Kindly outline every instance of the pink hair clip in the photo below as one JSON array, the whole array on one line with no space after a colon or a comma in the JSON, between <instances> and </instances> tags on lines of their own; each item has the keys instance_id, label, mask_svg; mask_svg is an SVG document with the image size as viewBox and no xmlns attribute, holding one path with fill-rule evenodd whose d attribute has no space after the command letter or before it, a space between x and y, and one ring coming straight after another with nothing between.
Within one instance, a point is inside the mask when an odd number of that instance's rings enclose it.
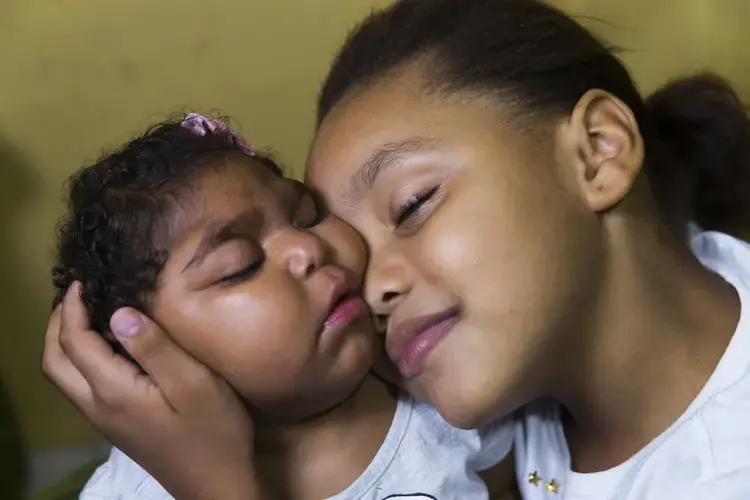
<instances>
[{"instance_id":1,"label":"pink hair clip","mask_svg":"<svg viewBox=\"0 0 750 500\"><path fill-rule=\"evenodd\" d=\"M200 136L205 136L208 130L212 133L227 133L232 135L244 152L252 157L255 153L253 147L248 143L224 122L217 119L208 118L202 115L195 113L188 113L180 125L189 130L194 134Z\"/></svg>"}]
</instances>

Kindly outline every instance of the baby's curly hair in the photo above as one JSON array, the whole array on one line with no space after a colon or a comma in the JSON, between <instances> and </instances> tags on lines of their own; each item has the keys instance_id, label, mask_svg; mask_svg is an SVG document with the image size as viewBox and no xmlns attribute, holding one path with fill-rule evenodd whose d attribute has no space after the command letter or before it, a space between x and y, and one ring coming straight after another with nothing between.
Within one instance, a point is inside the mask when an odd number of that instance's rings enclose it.
<instances>
[{"instance_id":1,"label":"baby's curly hair","mask_svg":"<svg viewBox=\"0 0 750 500\"><path fill-rule=\"evenodd\" d=\"M93 165L83 168L69 179L68 211L58 230L58 256L52 273L56 294L53 305L57 306L72 283L78 280L82 285L82 295L93 329L110 337L109 319L118 308L129 306L150 314L151 300L157 287L159 276L168 257L166 243L169 227L168 218L179 197L195 175L208 169L220 168L226 158L248 156L248 150L231 131L206 131L205 135L199 135L182 126L180 120L165 122L154 126L113 153L104 155ZM268 157L253 153L253 159L281 176L281 168Z\"/></svg>"}]
</instances>

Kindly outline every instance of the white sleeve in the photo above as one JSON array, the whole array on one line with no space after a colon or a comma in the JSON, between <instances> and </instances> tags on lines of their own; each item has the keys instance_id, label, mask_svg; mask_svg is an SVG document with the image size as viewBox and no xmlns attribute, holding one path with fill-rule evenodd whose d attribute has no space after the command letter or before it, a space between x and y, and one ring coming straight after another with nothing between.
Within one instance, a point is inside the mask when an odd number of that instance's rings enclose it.
<instances>
[{"instance_id":1,"label":"white sleeve","mask_svg":"<svg viewBox=\"0 0 750 500\"><path fill-rule=\"evenodd\" d=\"M485 470L497 464L505 458L511 451L513 444L515 433L515 417L512 415L501 419L500 419L478 430L481 445L479 453L476 458L476 464L477 470Z\"/></svg>"},{"instance_id":2,"label":"white sleeve","mask_svg":"<svg viewBox=\"0 0 750 500\"><path fill-rule=\"evenodd\" d=\"M685 500L746 500L750 499L750 468L740 468L730 472L716 477L693 486L688 494L684 494L681 498Z\"/></svg>"},{"instance_id":3,"label":"white sleeve","mask_svg":"<svg viewBox=\"0 0 750 500\"><path fill-rule=\"evenodd\" d=\"M113 448L107 461L99 467L89 480L80 495L79 500L118 500L122 499L135 500L174 500L161 486L158 482L137 464L118 449Z\"/></svg>"}]
</instances>

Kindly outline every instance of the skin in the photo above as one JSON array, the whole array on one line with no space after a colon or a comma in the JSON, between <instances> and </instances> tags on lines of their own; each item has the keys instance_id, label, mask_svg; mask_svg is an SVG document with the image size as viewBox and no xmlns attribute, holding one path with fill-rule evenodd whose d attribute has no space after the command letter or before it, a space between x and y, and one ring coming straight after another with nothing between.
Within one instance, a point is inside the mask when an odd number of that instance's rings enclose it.
<instances>
[{"instance_id":1,"label":"skin","mask_svg":"<svg viewBox=\"0 0 750 500\"><path fill-rule=\"evenodd\" d=\"M327 288L326 277L335 268L346 271L358 285L363 277L364 249L356 231L333 216L318 223L315 209L298 186L270 174L265 167L254 168L245 161L231 161L195 180L172 216L170 257L160 278L151 317L126 307L114 313L110 330L145 373L112 350L98 333L92 331L75 283L49 319L42 365L43 372L105 437L148 471L177 499L326 498L346 488L362 473L382 444L393 417L395 402L387 385L365 374L382 340L374 335L371 322L354 321L339 339L313 341L320 329L320 315L315 313L318 295ZM514 476L511 462L507 460L481 473L492 499L514 498L509 486ZM241 222L220 246L208 247L200 243L217 228L235 219ZM264 266L254 276L246 271L261 252L267 257ZM295 392L302 386L322 398L316 402ZM293 327L289 330L288 307L295 308ZM268 422L270 415L288 421L281 425ZM276 360L259 353L281 352ZM248 414L247 406L252 407L255 423Z\"/></svg>"},{"instance_id":2,"label":"skin","mask_svg":"<svg viewBox=\"0 0 750 500\"><path fill-rule=\"evenodd\" d=\"M250 408L256 423L255 447L264 485L281 498L323 498L343 490L357 478L373 458L388 431L396 404L384 385L368 374L380 347L365 303L357 317L343 326L331 329L324 327L336 287L344 285L356 295L361 288L366 255L362 240L352 228L334 217L325 217L304 185L279 176L245 158L227 160L223 167L206 171L193 181L172 215L170 255L160 277L153 304L153 317L185 350L229 382ZM355 441L344 436L359 436Z\"/></svg>"},{"instance_id":3,"label":"skin","mask_svg":"<svg viewBox=\"0 0 750 500\"><path fill-rule=\"evenodd\" d=\"M426 94L419 60L345 96L323 121L309 155L308 182L323 195L331 211L357 229L371 249L365 295L374 311L388 320L388 335L406 320L455 308L458 322L427 356L419 374L404 381L409 390L434 404L447 421L461 427L474 428L508 413L534 398L551 395L564 403L574 417L566 428L577 471L588 472L605 469L626 460L677 419L702 388L729 342L740 315L736 292L700 265L682 242L672 237L661 222L641 172L644 160L644 145L631 110L611 94L593 89L584 96L569 115L548 115L536 123L504 120L503 103L486 96Z\"/></svg>"},{"instance_id":4,"label":"skin","mask_svg":"<svg viewBox=\"0 0 750 500\"><path fill-rule=\"evenodd\" d=\"M321 126L310 154L308 177L335 214L359 231L371 249L365 290L372 307L391 327L415 316L456 308L459 321L427 357L420 373L403 382L414 393L433 402L448 422L465 427L476 426L505 414L536 397L552 396L563 402L572 415L565 428L576 471L600 471L625 461L675 421L706 383L736 327L740 307L735 291L700 265L681 241L663 226L642 175L644 145L631 111L612 95L596 90L588 91L568 115L541 115L541 123L505 121L502 102L471 94L425 95L420 65L416 63L352 92L337 104ZM142 376L113 355L87 323L81 302L72 291L49 321L43 364L44 372L112 442L132 456L180 498L266 498L245 415L238 410L223 380L182 350L160 327L141 315L142 326L125 347L149 374ZM351 193L352 179L374 153L385 146L397 152L396 161L355 198ZM413 205L415 193L419 202L396 228L405 200ZM113 317L112 331L119 336L118 315L139 315L124 309ZM210 437L199 431L212 428Z\"/></svg>"},{"instance_id":5,"label":"skin","mask_svg":"<svg viewBox=\"0 0 750 500\"><path fill-rule=\"evenodd\" d=\"M502 416L537 397L552 396L563 402L571 414L565 430L577 472L594 472L620 464L672 424L693 400L715 368L736 327L740 307L736 292L698 263L684 243L663 225L642 175L645 148L632 112L618 98L599 90L588 91L568 115L535 113L539 121L519 123L504 119L504 102L466 93L449 96L425 93L419 61L344 96L322 123L309 156L308 182L323 195L331 211L362 234L371 252L365 290L371 306L392 328L411 318L454 308L458 322L426 358L421 371L403 382L410 391L433 403L450 423L471 428ZM169 483L186 498L259 498L256 456L237 439L208 440L196 430L221 424L222 436L242 435L241 414L215 411L228 404L222 380L208 376L202 364L191 362L160 328L144 317L144 326L126 347L140 364L153 367L145 380L108 358L74 295L50 319L43 369L95 425L132 456L138 456L162 483ZM354 197L351 182L374 154L383 148L397 153L390 164ZM204 477L183 474L191 466L174 459L174 448L206 466ZM149 415L164 415L170 425L155 430ZM173 399L191 411L174 411ZM135 398L146 387L152 398ZM408 218L402 217L404 203L410 205ZM212 402L196 409L193 400ZM210 461L201 449L211 445ZM148 446L156 438L162 447Z\"/></svg>"},{"instance_id":6,"label":"skin","mask_svg":"<svg viewBox=\"0 0 750 500\"><path fill-rule=\"evenodd\" d=\"M277 176L266 169L235 158L220 170L210 169L195 181L174 215L176 221L169 258L161 274L153 308L154 318L174 335L179 344L222 376L267 419L298 420L326 410L353 392L369 370L377 350L375 334L365 309L345 331L322 336L323 325L331 309L331 298L340 284L356 293L362 282L366 254L360 238L351 228L334 218L325 218L311 195L301 184Z\"/></svg>"}]
</instances>

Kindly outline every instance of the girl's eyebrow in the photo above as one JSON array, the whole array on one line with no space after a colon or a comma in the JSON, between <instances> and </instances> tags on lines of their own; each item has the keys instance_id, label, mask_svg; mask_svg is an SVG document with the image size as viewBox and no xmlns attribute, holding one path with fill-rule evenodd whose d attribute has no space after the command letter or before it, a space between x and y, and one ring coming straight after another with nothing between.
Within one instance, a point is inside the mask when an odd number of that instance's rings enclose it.
<instances>
[{"instance_id":1,"label":"girl's eyebrow","mask_svg":"<svg viewBox=\"0 0 750 500\"><path fill-rule=\"evenodd\" d=\"M356 204L367 190L371 189L380 174L390 169L397 167L410 158L436 150L439 143L439 140L422 137L413 137L402 141L385 143L374 151L363 163L353 175L350 181L349 193L345 196L351 205Z\"/></svg>"}]
</instances>

